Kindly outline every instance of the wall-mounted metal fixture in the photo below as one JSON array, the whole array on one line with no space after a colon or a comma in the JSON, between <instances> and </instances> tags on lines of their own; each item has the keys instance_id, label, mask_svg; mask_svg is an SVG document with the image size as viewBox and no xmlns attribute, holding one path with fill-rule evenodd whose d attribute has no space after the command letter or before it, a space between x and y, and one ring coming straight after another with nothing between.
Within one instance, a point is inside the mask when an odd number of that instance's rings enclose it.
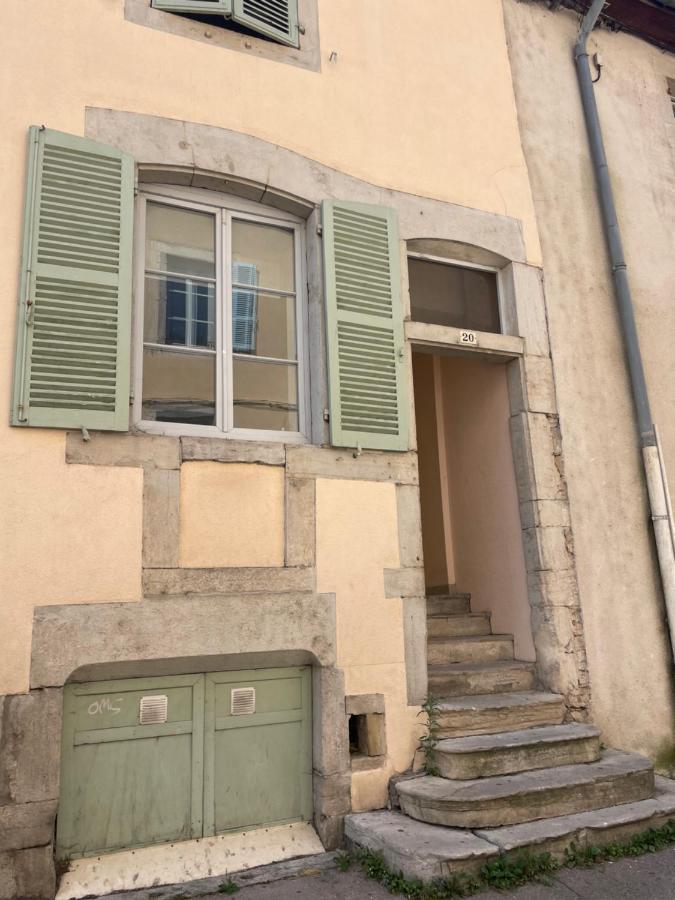
<instances>
[{"instance_id":1,"label":"wall-mounted metal fixture","mask_svg":"<svg viewBox=\"0 0 675 900\"><path fill-rule=\"evenodd\" d=\"M669 502L664 460L657 445L656 429L653 422L635 318L632 297L613 192L590 68L587 40L605 6L605 0L594 0L583 20L574 48L574 58L602 214L607 249L611 265L618 314L623 336L629 374L639 433L653 529L670 633L672 651L675 657L675 548L673 540L673 526L669 513Z\"/></svg>"}]
</instances>

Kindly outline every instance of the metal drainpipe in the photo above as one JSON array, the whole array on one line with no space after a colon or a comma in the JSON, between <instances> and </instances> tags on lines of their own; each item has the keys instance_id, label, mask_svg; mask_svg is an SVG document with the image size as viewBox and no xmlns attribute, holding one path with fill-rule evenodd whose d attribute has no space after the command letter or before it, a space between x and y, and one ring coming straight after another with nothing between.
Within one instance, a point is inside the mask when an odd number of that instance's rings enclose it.
<instances>
[{"instance_id":1,"label":"metal drainpipe","mask_svg":"<svg viewBox=\"0 0 675 900\"><path fill-rule=\"evenodd\" d=\"M611 265L617 306L627 357L628 367L641 442L642 454L661 577L666 604L672 651L675 656L675 543L664 463L651 413L647 388L635 320L631 293L600 123L588 58L587 40L597 21L605 4L605 0L594 0L583 19L574 48L574 56L585 121L601 206L606 243Z\"/></svg>"}]
</instances>

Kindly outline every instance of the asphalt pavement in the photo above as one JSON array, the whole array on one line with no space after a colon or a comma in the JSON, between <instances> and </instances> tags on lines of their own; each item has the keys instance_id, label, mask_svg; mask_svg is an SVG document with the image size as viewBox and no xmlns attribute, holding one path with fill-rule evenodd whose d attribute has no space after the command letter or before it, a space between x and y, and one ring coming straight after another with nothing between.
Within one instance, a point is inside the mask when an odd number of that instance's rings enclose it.
<instances>
[{"instance_id":1,"label":"asphalt pavement","mask_svg":"<svg viewBox=\"0 0 675 900\"><path fill-rule=\"evenodd\" d=\"M489 891L476 895L477 900L675 900L675 847L664 851L635 858L627 858L587 868L561 869L555 875L550 886L539 884L529 884L513 891ZM322 871L308 869L308 874L269 883L244 887L235 894L237 900L392 900L392 896L381 886L362 875L354 863L349 871L343 873L336 869ZM224 893L206 895L202 900L222 900Z\"/></svg>"}]
</instances>

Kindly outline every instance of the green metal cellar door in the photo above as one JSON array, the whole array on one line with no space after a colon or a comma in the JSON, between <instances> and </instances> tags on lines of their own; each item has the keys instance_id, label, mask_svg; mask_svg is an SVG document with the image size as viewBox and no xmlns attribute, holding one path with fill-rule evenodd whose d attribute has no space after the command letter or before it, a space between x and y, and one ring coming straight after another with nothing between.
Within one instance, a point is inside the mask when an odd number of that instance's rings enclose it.
<instances>
[{"instance_id":1,"label":"green metal cellar door","mask_svg":"<svg viewBox=\"0 0 675 900\"><path fill-rule=\"evenodd\" d=\"M312 814L312 778L310 696L310 669L259 670L206 675L204 833L212 834L245 827L310 819Z\"/></svg>"},{"instance_id":2,"label":"green metal cellar door","mask_svg":"<svg viewBox=\"0 0 675 900\"><path fill-rule=\"evenodd\" d=\"M177 676L67 685L65 692L60 802L57 826L57 857L70 858L164 842L184 840L253 826L310 819L312 814L311 785L311 722L310 671L309 667Z\"/></svg>"}]
</instances>

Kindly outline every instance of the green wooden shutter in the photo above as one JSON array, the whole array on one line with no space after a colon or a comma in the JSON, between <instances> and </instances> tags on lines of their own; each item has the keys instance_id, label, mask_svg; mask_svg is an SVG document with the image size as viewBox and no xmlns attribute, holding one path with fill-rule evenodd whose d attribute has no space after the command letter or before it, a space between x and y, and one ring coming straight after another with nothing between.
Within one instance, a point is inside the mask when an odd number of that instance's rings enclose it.
<instances>
[{"instance_id":1,"label":"green wooden shutter","mask_svg":"<svg viewBox=\"0 0 675 900\"><path fill-rule=\"evenodd\" d=\"M233 0L233 20L251 29L285 44L298 47L299 39L297 0Z\"/></svg>"},{"instance_id":2,"label":"green wooden shutter","mask_svg":"<svg viewBox=\"0 0 675 900\"><path fill-rule=\"evenodd\" d=\"M326 200L323 205L323 232L326 299L331 438L332 445L394 450L408 450L408 396L404 344L398 236L395 211L386 207Z\"/></svg>"},{"instance_id":3,"label":"green wooden shutter","mask_svg":"<svg viewBox=\"0 0 675 900\"><path fill-rule=\"evenodd\" d=\"M180 12L210 14L230 14L232 10L232 0L152 0L152 6L158 9L171 12Z\"/></svg>"},{"instance_id":4,"label":"green wooden shutter","mask_svg":"<svg viewBox=\"0 0 675 900\"><path fill-rule=\"evenodd\" d=\"M128 430L129 408L132 240L134 175L132 158L111 147L90 140L33 126L30 130L30 142L12 415L13 425L112 430Z\"/></svg>"},{"instance_id":5,"label":"green wooden shutter","mask_svg":"<svg viewBox=\"0 0 675 900\"><path fill-rule=\"evenodd\" d=\"M165 11L183 13L222 14L236 22L279 42L297 47L299 34L297 0L152 0L152 6Z\"/></svg>"}]
</instances>

